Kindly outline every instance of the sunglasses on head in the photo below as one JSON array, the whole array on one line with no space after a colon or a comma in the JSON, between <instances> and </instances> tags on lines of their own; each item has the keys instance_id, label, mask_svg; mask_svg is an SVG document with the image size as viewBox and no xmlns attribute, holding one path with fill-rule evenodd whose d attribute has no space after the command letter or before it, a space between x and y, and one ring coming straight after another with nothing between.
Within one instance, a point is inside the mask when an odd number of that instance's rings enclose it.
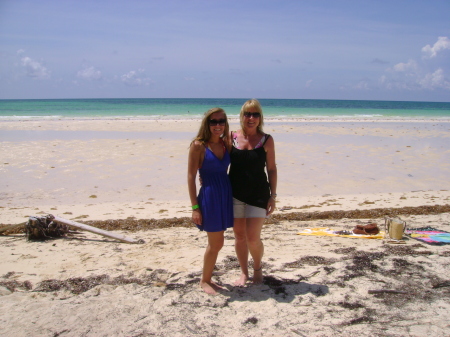
<instances>
[{"instance_id":1,"label":"sunglasses on head","mask_svg":"<svg viewBox=\"0 0 450 337\"><path fill-rule=\"evenodd\" d=\"M218 126L216 125L224 126L226 123L226 119L212 119L208 121L210 126Z\"/></svg>"},{"instance_id":2,"label":"sunglasses on head","mask_svg":"<svg viewBox=\"0 0 450 337\"><path fill-rule=\"evenodd\" d=\"M261 113L257 112L244 112L244 116L247 118L253 117L254 118L259 118L261 117Z\"/></svg>"}]
</instances>

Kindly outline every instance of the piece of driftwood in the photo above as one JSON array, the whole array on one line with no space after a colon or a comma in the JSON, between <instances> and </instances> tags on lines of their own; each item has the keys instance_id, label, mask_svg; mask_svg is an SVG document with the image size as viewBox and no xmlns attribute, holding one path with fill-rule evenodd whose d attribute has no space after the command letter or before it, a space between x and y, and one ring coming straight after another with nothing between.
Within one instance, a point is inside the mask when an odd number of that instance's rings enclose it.
<instances>
[{"instance_id":1,"label":"piece of driftwood","mask_svg":"<svg viewBox=\"0 0 450 337\"><path fill-rule=\"evenodd\" d=\"M21 227L25 227L26 223L22 223L20 224L8 225L4 227L3 226L0 230L0 234L4 234L3 233L13 229Z\"/></svg>"},{"instance_id":2,"label":"piece of driftwood","mask_svg":"<svg viewBox=\"0 0 450 337\"><path fill-rule=\"evenodd\" d=\"M94 227L84 224L79 223L74 221L61 218L57 216L54 216L53 221L67 225L73 227L91 232L97 234L107 237L119 240L120 241L128 243L144 243L144 241L142 240L137 240L127 237L123 235L114 233L107 231Z\"/></svg>"},{"instance_id":3,"label":"piece of driftwood","mask_svg":"<svg viewBox=\"0 0 450 337\"><path fill-rule=\"evenodd\" d=\"M384 293L393 294L408 294L408 292L402 291L392 290L386 289L383 289L379 290L368 290L368 293L371 294L380 294Z\"/></svg>"}]
</instances>

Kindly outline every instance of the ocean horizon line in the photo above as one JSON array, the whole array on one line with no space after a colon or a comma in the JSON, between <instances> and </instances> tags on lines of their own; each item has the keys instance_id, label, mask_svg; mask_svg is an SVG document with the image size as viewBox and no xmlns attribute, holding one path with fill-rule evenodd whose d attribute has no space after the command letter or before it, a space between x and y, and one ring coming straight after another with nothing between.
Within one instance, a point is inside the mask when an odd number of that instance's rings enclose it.
<instances>
[{"instance_id":1,"label":"ocean horizon line","mask_svg":"<svg viewBox=\"0 0 450 337\"><path fill-rule=\"evenodd\" d=\"M347 101L370 102L399 102L428 103L446 103L450 104L450 101L405 100L383 99L355 99L333 98L270 98L246 97L242 98L238 97L228 97L224 98L216 97L113 97L105 97L87 98L80 97L78 98L0 98L0 101L44 101L57 100L61 101L76 100L244 100L244 102L250 99L256 99L260 101L265 100L289 100L312 101Z\"/></svg>"}]
</instances>

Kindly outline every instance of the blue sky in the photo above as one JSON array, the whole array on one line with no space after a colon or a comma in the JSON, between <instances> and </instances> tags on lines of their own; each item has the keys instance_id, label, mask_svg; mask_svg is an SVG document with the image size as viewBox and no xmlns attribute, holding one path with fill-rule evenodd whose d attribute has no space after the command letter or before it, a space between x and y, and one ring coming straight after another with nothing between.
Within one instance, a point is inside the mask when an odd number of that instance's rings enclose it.
<instances>
[{"instance_id":1,"label":"blue sky","mask_svg":"<svg viewBox=\"0 0 450 337\"><path fill-rule=\"evenodd\" d=\"M450 1L384 0L363 1L278 0L274 1L196 0L128 1L0 0L0 99L63 98L163 98L167 97L224 98L291 98L450 101Z\"/></svg>"}]
</instances>

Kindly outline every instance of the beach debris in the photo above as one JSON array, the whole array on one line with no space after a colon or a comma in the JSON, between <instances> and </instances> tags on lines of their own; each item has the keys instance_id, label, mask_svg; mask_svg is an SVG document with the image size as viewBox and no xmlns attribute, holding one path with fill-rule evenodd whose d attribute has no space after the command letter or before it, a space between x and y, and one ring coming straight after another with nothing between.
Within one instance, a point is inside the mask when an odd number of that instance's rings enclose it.
<instances>
[{"instance_id":1,"label":"beach debris","mask_svg":"<svg viewBox=\"0 0 450 337\"><path fill-rule=\"evenodd\" d=\"M94 227L85 224L79 223L74 221L61 218L57 216L49 215L53 218L53 222L66 225L80 229L111 238L127 243L144 243L144 241L140 239L141 240L136 240L128 237L124 235L110 232Z\"/></svg>"},{"instance_id":2,"label":"beach debris","mask_svg":"<svg viewBox=\"0 0 450 337\"><path fill-rule=\"evenodd\" d=\"M18 229L20 228L21 230L26 224L26 222L19 224L8 225L4 227L0 228L0 234L2 234L9 231L13 232Z\"/></svg>"},{"instance_id":3,"label":"beach debris","mask_svg":"<svg viewBox=\"0 0 450 337\"><path fill-rule=\"evenodd\" d=\"M45 216L39 217L31 216L25 226L25 233L28 240L45 240L65 236L69 231L69 227L73 227L111 238L128 243L144 243L144 240L136 240L120 234L114 233L91 226L70 220L64 219L50 214Z\"/></svg>"},{"instance_id":4,"label":"beach debris","mask_svg":"<svg viewBox=\"0 0 450 337\"><path fill-rule=\"evenodd\" d=\"M18 289L22 289L28 291L32 289L32 285L30 281L25 281L23 282L15 280L0 280L0 285L1 287L5 287L7 289L11 292L15 292L17 288Z\"/></svg>"},{"instance_id":5,"label":"beach debris","mask_svg":"<svg viewBox=\"0 0 450 337\"><path fill-rule=\"evenodd\" d=\"M53 221L54 217L50 215L40 217L30 216L28 221L25 227L25 234L28 241L41 241L53 238L65 236L69 231L68 227L64 224L57 223Z\"/></svg>"}]
</instances>

